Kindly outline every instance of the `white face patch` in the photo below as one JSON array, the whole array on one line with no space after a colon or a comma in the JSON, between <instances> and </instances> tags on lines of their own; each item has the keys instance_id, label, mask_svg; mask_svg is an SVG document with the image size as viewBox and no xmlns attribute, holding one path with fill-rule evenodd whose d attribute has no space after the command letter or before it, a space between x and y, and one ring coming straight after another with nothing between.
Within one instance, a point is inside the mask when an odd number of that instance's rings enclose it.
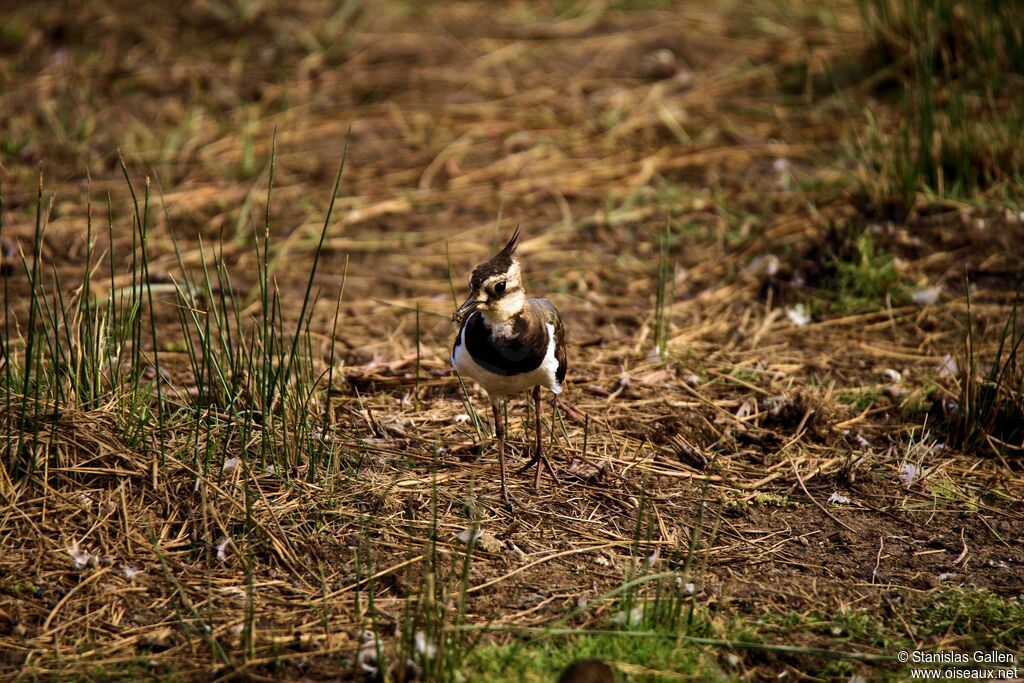
<instances>
[{"instance_id":1,"label":"white face patch","mask_svg":"<svg viewBox=\"0 0 1024 683\"><path fill-rule=\"evenodd\" d=\"M521 285L521 269L517 260L513 260L512 264L508 270L503 274L491 276L484 281L480 293L481 297L488 300L487 307L479 309L488 324L492 329L505 323L522 310L526 302L526 297ZM491 294L494 286L502 282L506 284L505 293L500 295ZM508 334L511 335L510 324ZM502 336L499 330L497 335Z\"/></svg>"},{"instance_id":2,"label":"white face patch","mask_svg":"<svg viewBox=\"0 0 1024 683\"><path fill-rule=\"evenodd\" d=\"M526 301L525 292L520 288L503 296L499 299L490 303L487 309L480 309L481 314L483 315L489 327L494 327L500 323L504 323L522 311Z\"/></svg>"},{"instance_id":3,"label":"white face patch","mask_svg":"<svg viewBox=\"0 0 1024 683\"><path fill-rule=\"evenodd\" d=\"M521 286L521 268L518 260L513 260L512 264L506 273L492 276L486 279L481 288L486 291L490 291L493 286L500 282L506 282L506 290L511 290Z\"/></svg>"}]
</instances>

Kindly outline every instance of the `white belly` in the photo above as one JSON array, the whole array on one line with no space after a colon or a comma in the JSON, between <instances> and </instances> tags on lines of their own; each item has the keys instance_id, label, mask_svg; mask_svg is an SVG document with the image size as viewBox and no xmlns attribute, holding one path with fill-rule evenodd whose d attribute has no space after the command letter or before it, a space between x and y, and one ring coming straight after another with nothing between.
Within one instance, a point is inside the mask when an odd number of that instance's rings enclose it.
<instances>
[{"instance_id":1,"label":"white belly","mask_svg":"<svg viewBox=\"0 0 1024 683\"><path fill-rule=\"evenodd\" d=\"M464 328L459 332L461 339L452 356L452 364L462 376L474 379L493 397L501 397L528 390L537 385L544 386L556 394L561 393L562 389L556 378L558 362L555 356L555 337L553 324L548 323L547 327L548 331L548 345L544 359L536 369L526 373L514 375L498 375L478 365L467 349Z\"/></svg>"}]
</instances>

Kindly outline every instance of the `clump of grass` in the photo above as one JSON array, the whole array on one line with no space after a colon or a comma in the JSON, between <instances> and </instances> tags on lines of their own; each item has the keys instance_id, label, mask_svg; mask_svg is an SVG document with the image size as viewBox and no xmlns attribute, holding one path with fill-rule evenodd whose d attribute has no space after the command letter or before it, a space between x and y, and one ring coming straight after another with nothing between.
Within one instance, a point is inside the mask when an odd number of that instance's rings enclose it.
<instances>
[{"instance_id":1,"label":"clump of grass","mask_svg":"<svg viewBox=\"0 0 1024 683\"><path fill-rule=\"evenodd\" d=\"M438 550L438 490L436 480L432 486L430 530L423 552L424 557L419 578L420 592L407 601L403 621L401 649L402 666L407 662L427 680L454 680L458 678L466 654L474 644L467 632L459 628L465 620L473 559L481 533L471 492L467 505L470 517L463 550L448 561Z\"/></svg>"},{"instance_id":2,"label":"clump of grass","mask_svg":"<svg viewBox=\"0 0 1024 683\"><path fill-rule=\"evenodd\" d=\"M960 448L992 453L999 456L1024 454L1024 368L1019 355L1024 339L1024 324L1019 318L1021 291L1019 287L1012 307L999 335L996 351L986 370L977 350L976 324L971 311L970 290L967 294L968 312L967 333L964 350L964 375L960 381L958 405L949 423L951 441Z\"/></svg>"},{"instance_id":3,"label":"clump of grass","mask_svg":"<svg viewBox=\"0 0 1024 683\"><path fill-rule=\"evenodd\" d=\"M1024 603L1018 598L1001 596L986 590L950 588L907 600L901 606L901 621L898 625L878 615L855 609L840 609L832 613L812 612L787 612L780 614L766 614L760 620L762 637L772 637L773 632L809 628L841 643L874 647L887 653L913 648L913 641L908 638L907 627L919 638L937 637L955 639L958 649L985 648L997 649L1012 646L1024 631Z\"/></svg>"},{"instance_id":4,"label":"clump of grass","mask_svg":"<svg viewBox=\"0 0 1024 683\"><path fill-rule=\"evenodd\" d=\"M875 309L903 298L905 293L902 281L896 269L894 257L887 251L879 247L873 234L865 231L854 238L847 253L835 255L831 264L832 276L828 284L837 296L833 306L838 312L849 312Z\"/></svg>"},{"instance_id":5,"label":"clump of grass","mask_svg":"<svg viewBox=\"0 0 1024 683\"><path fill-rule=\"evenodd\" d=\"M855 411L860 412L870 409L883 396L883 391L877 387L858 387L836 392L836 397L839 402L849 406Z\"/></svg>"},{"instance_id":6,"label":"clump of grass","mask_svg":"<svg viewBox=\"0 0 1024 683\"><path fill-rule=\"evenodd\" d=\"M869 112L870 139L868 153L876 164L863 179L879 208L895 199L907 210L912 208L919 191L945 196L964 197L995 188L1019 188L1024 177L1024 153L1018 142L1024 130L1024 109L1018 94L1024 69L1024 8L1018 3L964 2L954 0L860 0L861 13L871 37L870 53L879 57L884 69L894 69L902 90L902 116L895 132L890 132Z\"/></svg>"},{"instance_id":7,"label":"clump of grass","mask_svg":"<svg viewBox=\"0 0 1024 683\"><path fill-rule=\"evenodd\" d=\"M976 83L991 88L1001 86L1009 73L1024 74L1024 34L1020 32L1021 6L1011 2L964 2L960 0L860 0L859 7L865 23L872 33L873 43L881 61L916 69L919 65L907 63L910 56L930 58L930 62L920 65L933 69L947 65L957 73L971 79L987 79L987 83Z\"/></svg>"},{"instance_id":8,"label":"clump of grass","mask_svg":"<svg viewBox=\"0 0 1024 683\"><path fill-rule=\"evenodd\" d=\"M405 599L399 623L393 624L395 616L379 609L374 602L373 565L362 568L362 555L373 556L364 547L365 540L361 535L356 557L357 571L368 577L357 598L356 610L365 617L367 628L376 635L386 634L389 625L395 626L396 637L393 647L385 647L387 641L379 639L375 655L378 677L372 680L415 680L438 681L476 680L464 674L468 659L479 644L484 631L466 625L470 594L470 580L480 540L485 535L480 524L478 502L472 490L464 500L468 526L457 538L460 544L454 553L446 549L439 525L439 488L436 476L432 482L428 524L417 518L415 510L408 510L406 520L411 538L420 538L425 526L427 532L422 544L409 549L409 569L406 574L408 584L418 588ZM361 608L360 601L365 593L365 606ZM368 518L370 524L378 520Z\"/></svg>"},{"instance_id":9,"label":"clump of grass","mask_svg":"<svg viewBox=\"0 0 1024 683\"><path fill-rule=\"evenodd\" d=\"M85 286L65 297L61 275L55 266L44 262L42 245L53 201L44 202L44 178L40 171L35 210L35 228L30 262L27 257L21 262L29 285L27 326L22 329L12 322L12 314L6 314L3 346L5 434L3 443L8 474L16 481L30 476L40 469L46 475L51 465L52 444L41 437L42 433L56 429L66 408L90 409L103 400L114 400L126 443L147 451L155 441L163 453L162 428L164 421L159 366L155 349L144 353L144 306L152 310L153 286L148 276L149 183L141 209L129 179L134 208L132 224L131 285L117 288L112 268L106 305L92 299L88 287L92 270L93 238L91 199L87 213L86 256L82 277ZM10 311L9 292L5 278L4 309ZM12 330L21 332L18 340L9 335ZM48 266L52 273L48 283L44 277ZM156 402L146 397L155 392ZM113 233L112 220L107 230Z\"/></svg>"},{"instance_id":10,"label":"clump of grass","mask_svg":"<svg viewBox=\"0 0 1024 683\"><path fill-rule=\"evenodd\" d=\"M254 321L244 320L241 302L224 262L222 238L210 264L205 245L199 243L200 272L190 272L175 240L180 271L172 285L155 285L150 274L151 185L148 178L141 199L124 161L120 167L131 197L132 248L128 273L118 276L111 252L108 289L105 301L94 297L89 285L95 271L91 198L87 215L86 256L80 289L65 297L59 270L45 262L42 246L49 212L41 173L36 200L36 224L31 255L21 263L29 283L28 314L21 340L12 339L9 332L19 328L6 316L2 359L3 365L4 463L12 480L22 480L61 464L44 434L52 434L67 410L90 410L105 404L116 414L125 443L146 453L158 451L161 465L166 464L167 424L190 425L188 438L175 438L175 457L192 463L206 477L213 458L230 459L231 441L215 438L223 415L239 426L242 457L258 455L250 450L257 443L260 466L272 464L286 472L302 467L313 477L328 447L317 406L322 376L314 365L310 326L314 300L313 283L344 166L343 158L298 314L293 330L287 330L281 296L270 270L270 195L273 185L274 155L272 151L267 213L262 242L256 237L260 310ZM183 342L194 388L178 386L161 370L159 350L167 346L156 325L156 311L167 302L156 299L156 289L175 295ZM108 199L108 230L112 253L115 228ZM9 303L5 278L5 310ZM128 276L128 286L117 284Z\"/></svg>"},{"instance_id":11,"label":"clump of grass","mask_svg":"<svg viewBox=\"0 0 1024 683\"><path fill-rule=\"evenodd\" d=\"M655 310L655 341L656 351L660 360L665 360L667 356L669 332L674 280L672 276L673 267L669 259L670 226L666 225L665 230L658 233L659 258L658 265Z\"/></svg>"}]
</instances>

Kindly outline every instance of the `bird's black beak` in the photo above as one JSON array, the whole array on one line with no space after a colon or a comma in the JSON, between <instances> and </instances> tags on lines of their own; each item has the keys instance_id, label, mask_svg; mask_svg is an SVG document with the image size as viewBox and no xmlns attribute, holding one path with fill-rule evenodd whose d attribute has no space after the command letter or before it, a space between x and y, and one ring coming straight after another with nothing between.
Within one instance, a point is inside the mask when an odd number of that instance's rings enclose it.
<instances>
[{"instance_id":1,"label":"bird's black beak","mask_svg":"<svg viewBox=\"0 0 1024 683\"><path fill-rule=\"evenodd\" d=\"M480 303L475 294L471 294L469 298L453 313L452 320L456 322L462 322L466 317L477 309Z\"/></svg>"}]
</instances>

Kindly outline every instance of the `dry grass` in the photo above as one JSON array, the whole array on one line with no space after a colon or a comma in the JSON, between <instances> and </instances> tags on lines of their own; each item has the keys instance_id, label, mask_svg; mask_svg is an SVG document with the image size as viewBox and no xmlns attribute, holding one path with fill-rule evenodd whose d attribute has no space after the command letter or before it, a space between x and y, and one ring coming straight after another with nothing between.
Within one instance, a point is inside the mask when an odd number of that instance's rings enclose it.
<instances>
[{"instance_id":1,"label":"dry grass","mask_svg":"<svg viewBox=\"0 0 1024 683\"><path fill-rule=\"evenodd\" d=\"M326 459L222 466L258 442L263 422L240 427L236 415L204 397L181 342L174 296L155 288L160 367L167 372L168 422L141 435L126 432L125 397L114 387L93 405L46 405L26 452L36 467L29 477L0 469L0 662L7 677L222 676L335 678L357 675L358 632L372 625L392 644L440 583L456 608L466 549L456 536L475 523L487 534L467 568L464 624L500 627L542 627L617 586L658 548L654 571L676 569L690 556L697 604L723 615L858 609L885 615L893 595L924 596L949 581L1012 596L1021 590L1023 520L1020 445L988 443L967 454L946 445L947 408L960 396L959 379L942 374L947 353L965 367L965 275L971 279L976 357L991 359L1023 270L1024 224L1013 205L935 201L895 224L864 213L841 148L850 140L847 97L864 97L862 82L843 95L819 79L866 46L855 8L620 9L613 3L452 3L430 10L403 3L305 3L296 11L271 3L197 3L173 11L89 0L69 12L38 6L19 8L3 28L0 69L5 256L10 355L22 353L30 289L19 252L31 259L38 163L43 162L49 206L41 252L48 295L55 266L68 301L109 295L110 281L97 276L83 294L87 186L99 217L112 196L117 288L132 286L130 201L116 151L155 188L148 248L150 281L164 286L223 260L245 319L261 315L253 227L262 224L273 128L278 130L269 274L294 325L346 134L351 152L318 269L307 353L319 373L334 349L333 385L322 375L303 410L324 420ZM571 342L568 392L553 451L562 468L562 488L513 477L514 513L498 504L495 453L475 430L448 361L453 287L517 223L528 286L561 309ZM851 262L849 234L866 234L892 261L899 287L863 302L835 289L835 262ZM667 357L655 355L659 236L670 222ZM806 660L742 655L739 666L753 677L806 666ZM529 444L523 401L509 406L513 452ZM613 601L576 612L572 626L607 625ZM282 444L312 437L285 419L265 428ZM810 631L787 635L791 644L831 648L830 636ZM907 623L907 638L924 646L956 645L956 636L919 636ZM17 396L4 412L7 425L29 421ZM97 230L96 273L107 269L105 231ZM939 287L937 301L919 306L907 292ZM924 472L909 488L898 480L907 461ZM786 313L799 302L814 318L800 327ZM892 655L878 644L855 643L859 653Z\"/></svg>"}]
</instances>

